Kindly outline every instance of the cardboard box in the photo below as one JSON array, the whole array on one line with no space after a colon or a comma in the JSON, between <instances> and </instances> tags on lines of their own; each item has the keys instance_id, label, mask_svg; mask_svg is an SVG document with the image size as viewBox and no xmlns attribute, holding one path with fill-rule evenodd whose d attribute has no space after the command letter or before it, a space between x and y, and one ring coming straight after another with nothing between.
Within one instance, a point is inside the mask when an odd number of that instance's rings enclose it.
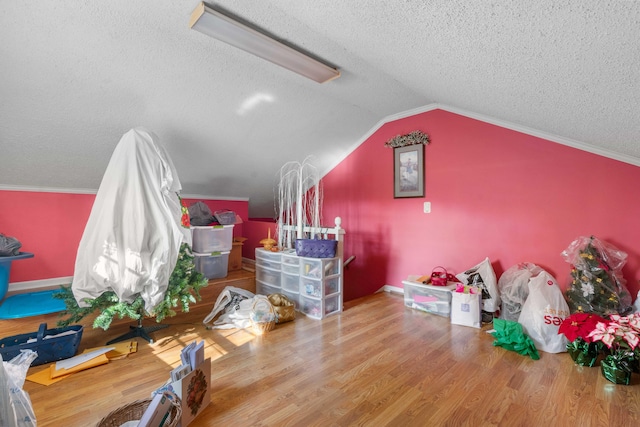
<instances>
[{"instance_id":1,"label":"cardboard box","mask_svg":"<svg viewBox=\"0 0 640 427\"><path fill-rule=\"evenodd\" d=\"M246 238L242 237L234 237L232 244L232 248L229 256L228 271L236 271L242 269L242 250L243 244Z\"/></svg>"}]
</instances>

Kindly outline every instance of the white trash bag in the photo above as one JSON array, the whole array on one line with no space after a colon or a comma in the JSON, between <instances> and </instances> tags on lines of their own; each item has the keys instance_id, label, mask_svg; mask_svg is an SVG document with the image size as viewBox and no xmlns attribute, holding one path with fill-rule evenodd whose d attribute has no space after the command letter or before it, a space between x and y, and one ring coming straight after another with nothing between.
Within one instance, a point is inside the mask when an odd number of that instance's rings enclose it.
<instances>
[{"instance_id":1,"label":"white trash bag","mask_svg":"<svg viewBox=\"0 0 640 427\"><path fill-rule=\"evenodd\" d=\"M2 362L2 357L0 354L0 426L5 427L36 427L36 419L29 395L22 388L29 368L31 364L37 357L37 353L31 350L23 350L19 355L7 362Z\"/></svg>"},{"instance_id":2,"label":"white trash bag","mask_svg":"<svg viewBox=\"0 0 640 427\"><path fill-rule=\"evenodd\" d=\"M544 270L529 281L529 295L522 308L518 322L522 325L525 332L533 341L537 349L550 353L566 352L567 338L562 334L558 334L559 327L563 320L570 315L570 310L562 292L553 276Z\"/></svg>"}]
</instances>

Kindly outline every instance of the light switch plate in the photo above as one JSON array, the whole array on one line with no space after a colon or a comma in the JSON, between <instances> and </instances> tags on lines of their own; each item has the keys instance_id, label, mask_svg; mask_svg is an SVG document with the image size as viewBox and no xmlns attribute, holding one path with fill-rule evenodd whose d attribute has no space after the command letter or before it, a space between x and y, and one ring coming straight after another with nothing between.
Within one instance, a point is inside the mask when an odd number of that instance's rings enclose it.
<instances>
[{"instance_id":1,"label":"light switch plate","mask_svg":"<svg viewBox=\"0 0 640 427\"><path fill-rule=\"evenodd\" d=\"M431 203L429 202L424 202L424 207L423 209L424 213L430 213L431 211Z\"/></svg>"}]
</instances>

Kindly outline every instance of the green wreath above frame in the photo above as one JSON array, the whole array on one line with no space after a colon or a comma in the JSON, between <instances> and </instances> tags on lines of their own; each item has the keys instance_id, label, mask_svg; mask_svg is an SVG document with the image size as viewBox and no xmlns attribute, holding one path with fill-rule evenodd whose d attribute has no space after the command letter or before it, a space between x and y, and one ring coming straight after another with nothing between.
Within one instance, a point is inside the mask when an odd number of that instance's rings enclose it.
<instances>
[{"instance_id":1,"label":"green wreath above frame","mask_svg":"<svg viewBox=\"0 0 640 427\"><path fill-rule=\"evenodd\" d=\"M413 145L420 145L418 144L428 145L430 142L429 136L425 133L419 130L417 130L405 135L398 135L385 142L385 147L396 148Z\"/></svg>"}]
</instances>

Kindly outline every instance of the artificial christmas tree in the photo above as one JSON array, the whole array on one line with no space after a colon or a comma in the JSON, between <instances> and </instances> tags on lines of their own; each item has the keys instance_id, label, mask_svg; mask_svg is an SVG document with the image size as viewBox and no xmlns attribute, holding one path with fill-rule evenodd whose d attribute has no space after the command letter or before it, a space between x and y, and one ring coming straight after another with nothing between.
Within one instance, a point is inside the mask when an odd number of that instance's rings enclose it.
<instances>
[{"instance_id":1,"label":"artificial christmas tree","mask_svg":"<svg viewBox=\"0 0 640 427\"><path fill-rule=\"evenodd\" d=\"M607 316L611 314L627 314L632 310L631 296L625 285L621 270L626 262L627 254L617 249L612 245L593 236L588 237L582 236L575 240L562 254L563 258L572 265L570 285L565 295L571 312L595 313L601 316Z\"/></svg>"},{"instance_id":2,"label":"artificial christmas tree","mask_svg":"<svg viewBox=\"0 0 640 427\"><path fill-rule=\"evenodd\" d=\"M170 277L168 287L163 299L154 309L152 313L145 312L144 301L139 294L131 303L121 302L113 291L107 291L97 298L85 301L90 305L86 307L80 307L75 299L71 286L63 286L60 292L54 293L55 297L64 300L67 309L59 315L67 318L59 321L57 325L61 327L76 323L97 310L101 313L94 320L93 327L108 330L115 315L121 319L127 317L138 321L138 326L132 327L133 331L126 337L118 337L123 339L135 336L140 336L151 341L146 332L159 329L158 325L145 328L140 324L145 316L154 316L158 323L167 317L171 317L177 314L174 308L180 307L183 312L189 312L189 305L200 300L200 289L208 283L205 277L195 269L194 258L187 244L182 244L176 265Z\"/></svg>"}]
</instances>

